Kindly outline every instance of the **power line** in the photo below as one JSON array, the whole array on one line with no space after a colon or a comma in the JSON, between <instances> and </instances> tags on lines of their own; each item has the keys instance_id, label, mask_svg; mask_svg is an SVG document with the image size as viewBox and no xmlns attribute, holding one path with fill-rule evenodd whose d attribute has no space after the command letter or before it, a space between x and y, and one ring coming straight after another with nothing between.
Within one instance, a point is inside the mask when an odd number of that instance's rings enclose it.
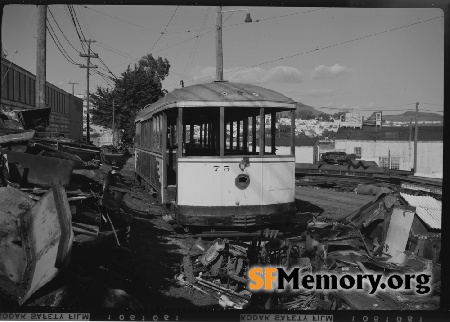
<instances>
[{"instance_id":1,"label":"power line","mask_svg":"<svg viewBox=\"0 0 450 322\"><path fill-rule=\"evenodd\" d=\"M150 53L164 34L168 26L172 20L179 7L180 6L177 6L174 11L171 17L165 27L163 31L158 38L148 53Z\"/></svg>"},{"instance_id":2,"label":"power line","mask_svg":"<svg viewBox=\"0 0 450 322\"><path fill-rule=\"evenodd\" d=\"M75 48L72 44L68 39L60 27L58 23L51 10L50 11L50 7L48 7L48 9L52 17L58 28L66 40L72 48L78 52L79 52L79 50Z\"/></svg>"},{"instance_id":3,"label":"power line","mask_svg":"<svg viewBox=\"0 0 450 322\"><path fill-rule=\"evenodd\" d=\"M60 42L50 23L51 22L47 19L48 24L47 25L47 29L56 46L58 49L66 59L66 60L75 65L80 65L74 61L68 54ZM55 39L56 37L56 41Z\"/></svg>"},{"instance_id":4,"label":"power line","mask_svg":"<svg viewBox=\"0 0 450 322\"><path fill-rule=\"evenodd\" d=\"M83 32L80 24L78 20L77 14L73 5L70 5L70 6L72 9L73 14L76 22L83 37L83 39L87 39L86 38Z\"/></svg>"},{"instance_id":5,"label":"power line","mask_svg":"<svg viewBox=\"0 0 450 322\"><path fill-rule=\"evenodd\" d=\"M135 26L141 28L157 33L161 33L158 31L156 31L141 25L139 25L135 23L130 22L126 20L116 17L94 9L86 6L80 5L85 8L96 12L110 17L118 20Z\"/></svg>"},{"instance_id":6,"label":"power line","mask_svg":"<svg viewBox=\"0 0 450 322\"><path fill-rule=\"evenodd\" d=\"M305 54L311 53L317 51L331 48L337 46L364 39L371 37L376 36L401 29L427 22L441 18L445 17L443 16L436 17L421 21L398 27L383 31L356 38L341 42L326 46L302 52L288 56L283 57L264 62L249 66L238 68L231 71L225 72L223 73L229 73L247 69L278 61L288 59ZM201 81L199 80L210 78L208 76L197 79L196 81Z\"/></svg>"},{"instance_id":7,"label":"power line","mask_svg":"<svg viewBox=\"0 0 450 322\"><path fill-rule=\"evenodd\" d=\"M73 7L69 5L67 5L68 10L70 15L71 20L74 26L80 42L82 47L85 52L86 50L83 39L84 40L85 39L84 34L82 38L78 29L78 28L72 9L73 11Z\"/></svg>"},{"instance_id":8,"label":"power line","mask_svg":"<svg viewBox=\"0 0 450 322\"><path fill-rule=\"evenodd\" d=\"M420 104L428 105L439 106L443 106L443 104L438 104L428 103L420 102Z\"/></svg>"},{"instance_id":9,"label":"power line","mask_svg":"<svg viewBox=\"0 0 450 322\"><path fill-rule=\"evenodd\" d=\"M116 80L117 78L114 74L108 67L100 57L98 58L100 62L104 65L107 70L107 72L109 72Z\"/></svg>"},{"instance_id":10,"label":"power line","mask_svg":"<svg viewBox=\"0 0 450 322\"><path fill-rule=\"evenodd\" d=\"M102 41L97 41L98 45L104 49L121 56L125 58L130 59L138 60L139 58L136 57L124 52L117 49L106 44L101 42Z\"/></svg>"},{"instance_id":11,"label":"power line","mask_svg":"<svg viewBox=\"0 0 450 322\"><path fill-rule=\"evenodd\" d=\"M192 63L195 55L198 48L199 43L200 39L197 34L197 38L193 48L189 57L185 68L183 72L184 73L189 70L190 66ZM201 29L199 33L203 30L208 16L210 11L211 7L208 7L207 11L204 17L201 25ZM230 14L229 18L231 16Z\"/></svg>"},{"instance_id":12,"label":"power line","mask_svg":"<svg viewBox=\"0 0 450 322\"><path fill-rule=\"evenodd\" d=\"M94 38L88 27L87 23L84 16L83 9L82 11L79 7L80 16L82 20L85 27L85 28L91 37L92 38Z\"/></svg>"}]
</instances>

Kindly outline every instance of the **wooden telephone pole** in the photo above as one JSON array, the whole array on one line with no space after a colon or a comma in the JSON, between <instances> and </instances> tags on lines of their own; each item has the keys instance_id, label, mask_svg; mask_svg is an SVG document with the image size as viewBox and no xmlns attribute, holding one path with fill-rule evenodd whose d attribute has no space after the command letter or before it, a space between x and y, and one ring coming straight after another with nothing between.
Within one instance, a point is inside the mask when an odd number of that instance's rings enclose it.
<instances>
[{"instance_id":1,"label":"wooden telephone pole","mask_svg":"<svg viewBox=\"0 0 450 322\"><path fill-rule=\"evenodd\" d=\"M222 33L222 7L218 5L217 9L216 22L216 81L223 81L223 54Z\"/></svg>"},{"instance_id":2,"label":"wooden telephone pole","mask_svg":"<svg viewBox=\"0 0 450 322\"><path fill-rule=\"evenodd\" d=\"M81 57L86 57L87 59L87 65L81 65L80 68L86 68L87 70L87 87L86 91L87 95L86 94L87 110L87 121L86 119L87 129L86 142L90 144L90 112L89 105L90 107L89 94L89 80L90 68L95 68L99 67L95 65L90 65L90 58L98 58L98 54L90 54L90 44L96 41L94 40L88 39L90 40L83 40L83 42L87 42L88 44L88 53L86 54L80 54Z\"/></svg>"},{"instance_id":3,"label":"wooden telephone pole","mask_svg":"<svg viewBox=\"0 0 450 322\"><path fill-rule=\"evenodd\" d=\"M44 108L46 104L45 94L46 92L46 29L47 9L47 5L38 5L38 15L37 36L36 77L35 88L36 96L35 103L37 108Z\"/></svg>"}]
</instances>

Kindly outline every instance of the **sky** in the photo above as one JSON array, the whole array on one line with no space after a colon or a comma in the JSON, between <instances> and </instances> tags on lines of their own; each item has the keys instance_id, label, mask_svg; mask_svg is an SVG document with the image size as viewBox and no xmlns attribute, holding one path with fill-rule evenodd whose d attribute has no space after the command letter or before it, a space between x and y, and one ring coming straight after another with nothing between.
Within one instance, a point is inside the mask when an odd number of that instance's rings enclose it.
<instances>
[{"instance_id":1,"label":"sky","mask_svg":"<svg viewBox=\"0 0 450 322\"><path fill-rule=\"evenodd\" d=\"M381 110L386 114L398 114L415 109L415 102L419 102L419 110L443 114L444 80L444 12L438 8L405 8L223 7L223 41L224 79L231 82L250 83L277 91L294 100L331 114L348 110L368 116L375 110ZM129 64L134 64L147 53L167 59L171 65L169 75L163 82L163 88L170 91L181 87L180 80L184 81L185 86L214 81L216 61L215 42L216 7L186 6L156 6L72 5L85 38L95 40L90 49L102 59L91 59L101 73L119 77ZM86 70L75 64L86 64L86 60L78 54L83 51L67 5L49 5L47 16L49 24L73 63L69 62L58 49L47 31L47 81L71 93L73 88L68 82L75 82L75 94L86 94ZM33 5L8 5L3 8L2 27L2 47L10 61L35 74L36 66L37 7ZM93 73L90 78L90 93L94 92L97 86L112 87L111 81ZM254 21L245 24L246 12L246 8Z\"/></svg>"}]
</instances>

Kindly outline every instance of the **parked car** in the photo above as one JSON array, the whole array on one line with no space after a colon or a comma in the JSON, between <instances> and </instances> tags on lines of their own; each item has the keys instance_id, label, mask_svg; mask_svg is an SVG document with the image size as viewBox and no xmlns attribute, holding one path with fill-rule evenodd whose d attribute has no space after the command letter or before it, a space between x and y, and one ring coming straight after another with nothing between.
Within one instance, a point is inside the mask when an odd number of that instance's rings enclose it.
<instances>
[{"instance_id":1,"label":"parked car","mask_svg":"<svg viewBox=\"0 0 450 322\"><path fill-rule=\"evenodd\" d=\"M324 162L331 164L346 164L349 160L353 159L352 160L356 159L356 155L354 154L348 154L344 152L326 152L321 154L321 161Z\"/></svg>"}]
</instances>

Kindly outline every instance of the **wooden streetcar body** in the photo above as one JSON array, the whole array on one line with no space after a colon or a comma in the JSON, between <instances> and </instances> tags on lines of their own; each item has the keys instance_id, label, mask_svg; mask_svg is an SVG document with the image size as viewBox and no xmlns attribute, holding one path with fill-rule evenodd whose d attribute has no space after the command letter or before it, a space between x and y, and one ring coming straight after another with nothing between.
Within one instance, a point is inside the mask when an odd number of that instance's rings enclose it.
<instances>
[{"instance_id":1,"label":"wooden streetcar body","mask_svg":"<svg viewBox=\"0 0 450 322\"><path fill-rule=\"evenodd\" d=\"M295 102L279 93L258 86L225 82L195 85L175 90L156 102L140 111L136 118L135 156L136 160L135 172L137 177L147 182L160 195L162 203L175 203L175 218L181 226L207 226L244 227L275 223L290 222L295 214L295 153L293 136L291 140L291 151L289 155L276 155L275 138L277 113L291 111L291 135L294 136ZM266 129L271 133L271 151L265 151Z\"/></svg>"}]
</instances>

